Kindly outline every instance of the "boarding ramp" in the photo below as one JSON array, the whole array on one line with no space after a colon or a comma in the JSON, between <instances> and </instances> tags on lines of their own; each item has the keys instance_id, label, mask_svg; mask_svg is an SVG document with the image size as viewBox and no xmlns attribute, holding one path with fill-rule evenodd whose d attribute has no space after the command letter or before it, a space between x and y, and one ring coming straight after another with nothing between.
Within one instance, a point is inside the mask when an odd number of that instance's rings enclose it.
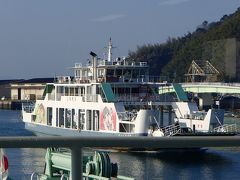
<instances>
[{"instance_id":1,"label":"boarding ramp","mask_svg":"<svg viewBox=\"0 0 240 180\"><path fill-rule=\"evenodd\" d=\"M112 86L108 83L103 83L101 84L103 92L105 96L107 102L116 102L116 99L111 87Z\"/></svg>"},{"instance_id":2,"label":"boarding ramp","mask_svg":"<svg viewBox=\"0 0 240 180\"><path fill-rule=\"evenodd\" d=\"M172 85L175 92L179 101L184 102L188 102L188 98L181 85L179 84L174 83L173 85Z\"/></svg>"}]
</instances>

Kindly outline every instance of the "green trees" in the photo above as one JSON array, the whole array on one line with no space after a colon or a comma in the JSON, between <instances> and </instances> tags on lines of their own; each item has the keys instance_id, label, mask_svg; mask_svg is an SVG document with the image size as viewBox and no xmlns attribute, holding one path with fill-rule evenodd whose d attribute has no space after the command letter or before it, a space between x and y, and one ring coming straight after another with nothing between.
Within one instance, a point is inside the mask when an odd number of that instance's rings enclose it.
<instances>
[{"instance_id":1,"label":"green trees","mask_svg":"<svg viewBox=\"0 0 240 180\"><path fill-rule=\"evenodd\" d=\"M240 7L236 12L230 15L225 15L217 22L208 23L206 20L201 25L197 27L196 31L192 33L189 32L182 37L172 38L169 37L165 43L161 44L151 44L140 46L138 46L136 52L129 52L129 60L137 62L142 61L147 61L150 66L150 75L159 76L167 76L172 80L180 82L184 81L184 76L192 60L196 60L201 59L208 60L213 59L213 65L221 67L223 63L216 60L214 61L213 52L219 45L216 40L221 40L229 38L235 38L240 42ZM214 53L215 57L222 57L222 51L220 50L215 52ZM224 76L225 72L222 72L223 80L230 77ZM216 43L210 43L214 41Z\"/></svg>"}]
</instances>

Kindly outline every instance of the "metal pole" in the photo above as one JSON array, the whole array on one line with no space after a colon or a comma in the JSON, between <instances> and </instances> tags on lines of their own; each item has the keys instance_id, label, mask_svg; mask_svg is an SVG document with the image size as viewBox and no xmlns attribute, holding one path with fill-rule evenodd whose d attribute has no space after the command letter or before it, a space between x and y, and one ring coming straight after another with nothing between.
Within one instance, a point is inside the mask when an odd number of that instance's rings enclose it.
<instances>
[{"instance_id":1,"label":"metal pole","mask_svg":"<svg viewBox=\"0 0 240 180\"><path fill-rule=\"evenodd\" d=\"M163 106L160 106L160 126L164 127L162 126L164 126L164 122L163 117L164 119L163 115L164 116L163 110L164 110Z\"/></svg>"},{"instance_id":2,"label":"metal pole","mask_svg":"<svg viewBox=\"0 0 240 180\"><path fill-rule=\"evenodd\" d=\"M168 115L168 121L169 119L168 124L169 125L173 124L172 123L172 107L170 106L168 106L168 112L169 110Z\"/></svg>"},{"instance_id":3,"label":"metal pole","mask_svg":"<svg viewBox=\"0 0 240 180\"><path fill-rule=\"evenodd\" d=\"M71 150L72 154L71 155L71 174L72 180L82 180L82 170L83 172L82 167L82 148L80 147L72 147Z\"/></svg>"}]
</instances>

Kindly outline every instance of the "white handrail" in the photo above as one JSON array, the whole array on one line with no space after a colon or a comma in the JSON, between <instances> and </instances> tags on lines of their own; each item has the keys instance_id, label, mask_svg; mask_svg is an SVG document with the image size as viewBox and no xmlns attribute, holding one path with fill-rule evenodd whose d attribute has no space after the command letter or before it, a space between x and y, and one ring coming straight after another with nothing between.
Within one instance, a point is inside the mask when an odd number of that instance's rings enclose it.
<instances>
[{"instance_id":1,"label":"white handrail","mask_svg":"<svg viewBox=\"0 0 240 180\"><path fill-rule=\"evenodd\" d=\"M62 174L61 179L59 180L64 180L65 177L66 179L67 180L70 178L65 174Z\"/></svg>"},{"instance_id":2,"label":"white handrail","mask_svg":"<svg viewBox=\"0 0 240 180\"><path fill-rule=\"evenodd\" d=\"M31 180L33 180L34 175L36 175L37 179L38 180L39 180L39 174L35 172L34 171L31 175Z\"/></svg>"}]
</instances>

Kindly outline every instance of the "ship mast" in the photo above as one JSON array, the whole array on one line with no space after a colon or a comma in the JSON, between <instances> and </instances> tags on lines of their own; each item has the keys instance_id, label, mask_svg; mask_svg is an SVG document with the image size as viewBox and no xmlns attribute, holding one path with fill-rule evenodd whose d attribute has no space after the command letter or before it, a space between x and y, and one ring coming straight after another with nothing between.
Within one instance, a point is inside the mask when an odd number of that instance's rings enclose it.
<instances>
[{"instance_id":1,"label":"ship mast","mask_svg":"<svg viewBox=\"0 0 240 180\"><path fill-rule=\"evenodd\" d=\"M108 50L108 60L107 58L108 62L110 62L112 61L112 49L114 48L112 44L111 37L108 44L108 48L107 46Z\"/></svg>"}]
</instances>

